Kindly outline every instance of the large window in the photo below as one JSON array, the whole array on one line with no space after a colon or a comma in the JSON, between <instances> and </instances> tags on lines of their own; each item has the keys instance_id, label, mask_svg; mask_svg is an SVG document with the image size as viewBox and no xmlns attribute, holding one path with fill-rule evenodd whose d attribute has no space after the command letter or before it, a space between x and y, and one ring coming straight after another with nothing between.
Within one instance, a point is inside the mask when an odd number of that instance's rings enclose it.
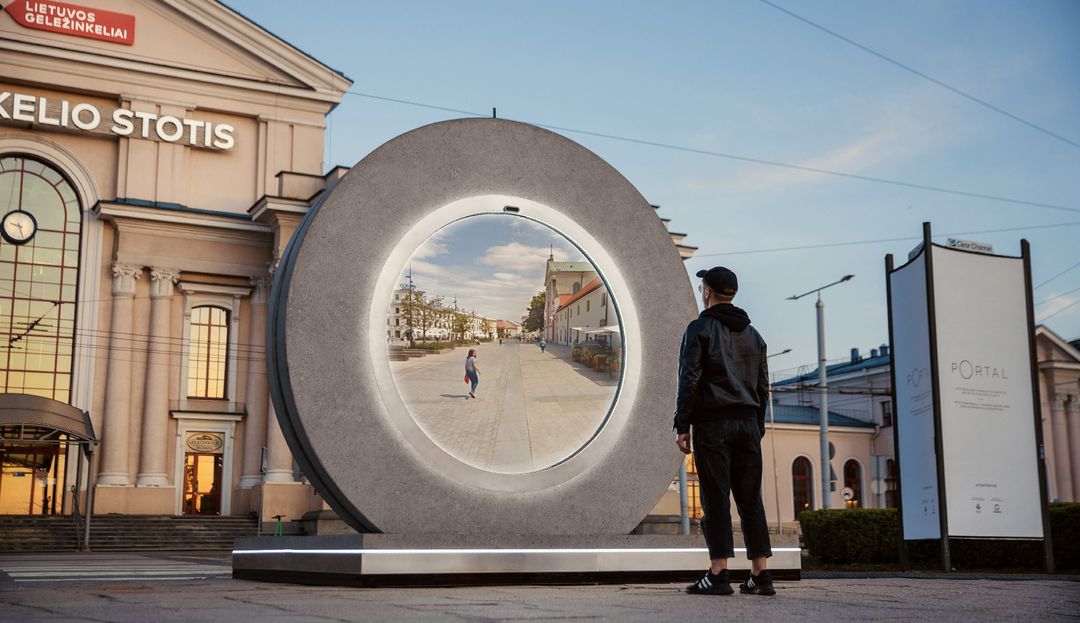
<instances>
[{"instance_id":1,"label":"large window","mask_svg":"<svg viewBox=\"0 0 1080 623\"><path fill-rule=\"evenodd\" d=\"M805 457L797 457L792 464L793 499L794 516L796 520L800 512L813 510L813 490L812 469L810 461Z\"/></svg>"},{"instance_id":2,"label":"large window","mask_svg":"<svg viewBox=\"0 0 1080 623\"><path fill-rule=\"evenodd\" d=\"M228 312L223 308L211 306L201 306L191 309L190 342L187 390L188 398L226 399L226 382L228 367Z\"/></svg>"},{"instance_id":3,"label":"large window","mask_svg":"<svg viewBox=\"0 0 1080 623\"><path fill-rule=\"evenodd\" d=\"M55 169L40 161L20 156L0 156L0 217L17 210L30 213L37 226L34 236L22 245L0 239L0 392L31 394L70 403L81 224L81 210L78 197L70 183Z\"/></svg>"},{"instance_id":4,"label":"large window","mask_svg":"<svg viewBox=\"0 0 1080 623\"><path fill-rule=\"evenodd\" d=\"M861 466L855 459L850 459L845 462L843 470L844 478L844 485L845 489L849 489L853 492L852 499L846 501L846 508L862 508L861 474Z\"/></svg>"},{"instance_id":5,"label":"large window","mask_svg":"<svg viewBox=\"0 0 1080 623\"><path fill-rule=\"evenodd\" d=\"M898 504L898 477L896 463L893 459L886 459L886 466L885 491L885 504L886 508L897 508Z\"/></svg>"}]
</instances>

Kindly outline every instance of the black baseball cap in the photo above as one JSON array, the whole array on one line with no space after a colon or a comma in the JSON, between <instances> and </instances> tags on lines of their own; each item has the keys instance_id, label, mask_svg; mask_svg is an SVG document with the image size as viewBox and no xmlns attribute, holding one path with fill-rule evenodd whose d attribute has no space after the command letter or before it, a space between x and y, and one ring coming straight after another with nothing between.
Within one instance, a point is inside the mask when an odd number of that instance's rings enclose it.
<instances>
[{"instance_id":1,"label":"black baseball cap","mask_svg":"<svg viewBox=\"0 0 1080 623\"><path fill-rule=\"evenodd\" d=\"M707 270L701 270L696 273L696 276L702 279L707 286L714 291L721 294L734 294L738 289L738 282L735 273L727 268L718 266Z\"/></svg>"}]
</instances>

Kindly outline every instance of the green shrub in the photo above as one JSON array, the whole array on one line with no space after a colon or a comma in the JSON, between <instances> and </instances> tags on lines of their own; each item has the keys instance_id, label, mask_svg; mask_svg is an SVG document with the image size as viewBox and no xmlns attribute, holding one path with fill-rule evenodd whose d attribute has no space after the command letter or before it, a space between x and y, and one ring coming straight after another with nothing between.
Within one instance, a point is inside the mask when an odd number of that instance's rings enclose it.
<instances>
[{"instance_id":1,"label":"green shrub","mask_svg":"<svg viewBox=\"0 0 1080 623\"><path fill-rule=\"evenodd\" d=\"M890 562L898 560L898 533L897 514L894 509L830 509L800 513L799 518L805 543L811 554L827 562Z\"/></svg>"},{"instance_id":2,"label":"green shrub","mask_svg":"<svg viewBox=\"0 0 1080 623\"><path fill-rule=\"evenodd\" d=\"M1049 515L1055 562L1058 569L1080 569L1080 503L1056 503L1049 506Z\"/></svg>"},{"instance_id":3,"label":"green shrub","mask_svg":"<svg viewBox=\"0 0 1080 623\"><path fill-rule=\"evenodd\" d=\"M899 561L898 534L898 512L894 509L830 509L800 513L799 518L805 544L812 556L829 563L894 563ZM1040 568L1043 554L1042 543L1035 541L972 539L953 538L950 543L953 566L959 568ZM1060 570L1080 569L1080 511L1080 503L1050 504L1049 515L1056 567ZM940 545L937 540L908 541L909 561L917 563L935 563L939 561Z\"/></svg>"}]
</instances>

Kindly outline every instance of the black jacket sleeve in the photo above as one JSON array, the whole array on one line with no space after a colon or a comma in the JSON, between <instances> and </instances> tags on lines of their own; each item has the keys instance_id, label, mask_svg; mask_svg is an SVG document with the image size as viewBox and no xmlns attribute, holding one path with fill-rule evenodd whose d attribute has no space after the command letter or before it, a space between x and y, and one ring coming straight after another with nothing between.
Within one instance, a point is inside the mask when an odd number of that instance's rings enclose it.
<instances>
[{"instance_id":1,"label":"black jacket sleeve","mask_svg":"<svg viewBox=\"0 0 1080 623\"><path fill-rule=\"evenodd\" d=\"M673 429L680 434L689 432L694 408L703 372L703 361L704 353L708 352L708 345L701 343L707 338L698 331L695 323L691 323L684 333L680 351L678 385L676 405Z\"/></svg>"},{"instance_id":2,"label":"black jacket sleeve","mask_svg":"<svg viewBox=\"0 0 1080 623\"><path fill-rule=\"evenodd\" d=\"M759 431L763 438L765 434L765 423L769 400L769 391L770 387L767 357L767 346L762 340L761 344L760 363L756 390L759 398L759 406L757 419Z\"/></svg>"}]
</instances>

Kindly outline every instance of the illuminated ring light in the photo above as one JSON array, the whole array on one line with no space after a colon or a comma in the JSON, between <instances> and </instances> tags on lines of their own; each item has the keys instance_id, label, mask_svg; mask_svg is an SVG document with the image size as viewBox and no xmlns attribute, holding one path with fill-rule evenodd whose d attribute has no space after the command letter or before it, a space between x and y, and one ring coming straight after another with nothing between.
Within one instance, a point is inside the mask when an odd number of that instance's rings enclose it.
<instances>
[{"instance_id":1,"label":"illuminated ring light","mask_svg":"<svg viewBox=\"0 0 1080 623\"><path fill-rule=\"evenodd\" d=\"M276 271L269 310L267 353L271 395L283 433L305 475L342 519L357 530L405 534L565 535L574 534L627 534L642 520L668 487L681 459L671 429L676 383L678 345L685 325L696 313L693 291L676 248L655 211L626 179L593 153L566 138L534 126L497 119L463 119L428 125L390 140L356 165L313 207L291 240ZM624 351L621 383L606 421L588 443L563 461L539 471L509 474L484 471L452 457L426 435L406 408L392 376L385 337L386 315L401 267L424 239L448 224L475 214L503 213L506 204L518 208L517 215L543 223L572 241L597 268L620 315Z\"/></svg>"}]
</instances>

